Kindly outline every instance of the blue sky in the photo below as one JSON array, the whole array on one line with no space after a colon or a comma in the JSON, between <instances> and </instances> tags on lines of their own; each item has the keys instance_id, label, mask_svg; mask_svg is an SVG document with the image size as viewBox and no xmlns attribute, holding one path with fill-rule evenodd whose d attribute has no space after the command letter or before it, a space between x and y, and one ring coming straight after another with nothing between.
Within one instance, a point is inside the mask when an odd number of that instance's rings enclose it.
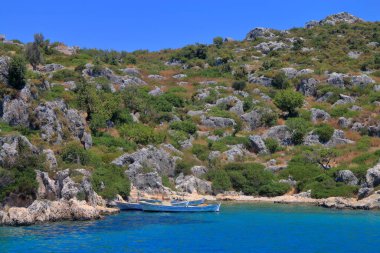
<instances>
[{"instance_id":1,"label":"blue sky","mask_svg":"<svg viewBox=\"0 0 380 253\"><path fill-rule=\"evenodd\" d=\"M33 1L27 0L5 0L1 2L0 17L0 34L6 34L9 39L19 39L25 42L32 40L33 34L40 32L53 41L61 41L67 44L90 48L113 49L131 51L139 49L157 50L167 48L176 48L197 42L210 44L215 36L231 37L237 39L243 39L249 30L259 26L283 29L303 26L306 21L314 19L321 19L328 15L339 12L347 11L364 19L370 21L380 20L380 0L295 0L291 1L277 0L258 1L252 0L215 0L211 1L203 0L139 0L135 1L121 0L69 0L65 1L37 0Z\"/></svg>"}]
</instances>

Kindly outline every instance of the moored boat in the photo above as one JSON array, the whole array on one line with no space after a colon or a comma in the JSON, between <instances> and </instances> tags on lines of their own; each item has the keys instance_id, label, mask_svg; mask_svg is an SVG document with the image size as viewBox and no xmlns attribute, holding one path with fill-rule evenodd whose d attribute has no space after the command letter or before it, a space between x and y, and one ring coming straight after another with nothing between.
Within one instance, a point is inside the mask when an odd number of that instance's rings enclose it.
<instances>
[{"instance_id":1,"label":"moored boat","mask_svg":"<svg viewBox=\"0 0 380 253\"><path fill-rule=\"evenodd\" d=\"M126 202L116 201L116 205L119 209L123 211L124 210L137 210L141 211L142 209L141 205L139 204L141 203L136 203Z\"/></svg>"},{"instance_id":2,"label":"moored boat","mask_svg":"<svg viewBox=\"0 0 380 253\"><path fill-rule=\"evenodd\" d=\"M140 202L143 211L152 212L219 212L220 210L220 204L201 205L193 206L189 205L181 206L183 205L177 206L171 205L155 204L144 202Z\"/></svg>"},{"instance_id":3,"label":"moored boat","mask_svg":"<svg viewBox=\"0 0 380 253\"><path fill-rule=\"evenodd\" d=\"M188 205L193 206L200 205L205 203L205 198L200 199L191 201L188 201ZM171 203L173 205L177 203L183 202L185 201L177 200L172 200Z\"/></svg>"}]
</instances>

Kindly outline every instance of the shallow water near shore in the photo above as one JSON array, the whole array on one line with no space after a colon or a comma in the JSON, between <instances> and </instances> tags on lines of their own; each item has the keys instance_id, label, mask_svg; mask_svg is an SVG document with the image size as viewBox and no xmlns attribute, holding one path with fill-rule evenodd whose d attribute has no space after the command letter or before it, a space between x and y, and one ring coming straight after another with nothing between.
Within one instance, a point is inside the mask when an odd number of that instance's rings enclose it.
<instances>
[{"instance_id":1,"label":"shallow water near shore","mask_svg":"<svg viewBox=\"0 0 380 253\"><path fill-rule=\"evenodd\" d=\"M309 206L300 206L265 204L222 204L221 213L187 213L183 214L130 212L123 212L117 215L109 216L103 220L79 222L61 222L25 227L0 227L0 252L293 252L378 252L378 244L380 236L380 211L368 211L332 210Z\"/></svg>"}]
</instances>

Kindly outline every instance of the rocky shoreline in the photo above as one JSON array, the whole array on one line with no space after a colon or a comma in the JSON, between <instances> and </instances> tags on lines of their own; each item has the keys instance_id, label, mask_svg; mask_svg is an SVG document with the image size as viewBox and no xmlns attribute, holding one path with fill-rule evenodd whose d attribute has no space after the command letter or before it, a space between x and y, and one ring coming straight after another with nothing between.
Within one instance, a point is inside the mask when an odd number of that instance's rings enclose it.
<instances>
[{"instance_id":1,"label":"rocky shoreline","mask_svg":"<svg viewBox=\"0 0 380 253\"><path fill-rule=\"evenodd\" d=\"M0 225L15 226L31 225L45 222L66 221L79 221L100 219L107 215L117 214L120 210L116 208L101 206L98 205L94 206L89 205L86 201L81 201L75 199L54 201L46 200L36 200L28 207L11 207L4 210L0 211ZM380 210L380 190L366 198L360 200L353 198L333 197L322 199L316 199L304 196L292 195L288 195L273 197L258 197L242 195L226 194L219 194L215 196L209 195L188 194L184 195L173 195L172 198L179 198L187 200L192 200L204 197L208 201L215 201L235 203L267 203L278 204L301 205L311 205L334 209L371 210ZM156 195L146 195L143 197L160 198Z\"/></svg>"}]
</instances>

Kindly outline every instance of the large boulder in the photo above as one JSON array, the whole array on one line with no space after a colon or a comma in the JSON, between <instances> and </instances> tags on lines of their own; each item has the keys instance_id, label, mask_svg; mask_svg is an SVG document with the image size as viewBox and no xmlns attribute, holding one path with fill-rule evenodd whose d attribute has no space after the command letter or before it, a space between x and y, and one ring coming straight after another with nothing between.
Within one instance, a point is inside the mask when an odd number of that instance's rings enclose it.
<instances>
[{"instance_id":1,"label":"large boulder","mask_svg":"<svg viewBox=\"0 0 380 253\"><path fill-rule=\"evenodd\" d=\"M323 121L324 122L330 119L331 117L328 113L323 110L315 108L312 108L311 111L311 119L314 123L319 121Z\"/></svg>"},{"instance_id":2,"label":"large boulder","mask_svg":"<svg viewBox=\"0 0 380 253\"><path fill-rule=\"evenodd\" d=\"M279 125L277 126L272 127L262 136L264 140L265 139L271 138L277 140L279 144L286 146L291 145L292 143L292 133L290 129L287 126L283 125Z\"/></svg>"},{"instance_id":3,"label":"large boulder","mask_svg":"<svg viewBox=\"0 0 380 253\"><path fill-rule=\"evenodd\" d=\"M241 117L247 124L247 130L251 131L257 129L257 128L265 126L265 124L266 124L264 120L265 116L270 115L275 113L270 108L266 107L259 107L252 110L253 111L241 115Z\"/></svg>"},{"instance_id":4,"label":"large boulder","mask_svg":"<svg viewBox=\"0 0 380 253\"><path fill-rule=\"evenodd\" d=\"M337 172L336 179L334 179L338 182L342 182L348 185L357 185L359 181L357 177L351 172L353 171L347 170L341 170Z\"/></svg>"},{"instance_id":5,"label":"large boulder","mask_svg":"<svg viewBox=\"0 0 380 253\"><path fill-rule=\"evenodd\" d=\"M253 74L250 74L248 77L248 79L249 83L253 83L262 85L268 87L272 85L272 82L273 80L274 79L263 76L257 76Z\"/></svg>"},{"instance_id":6,"label":"large boulder","mask_svg":"<svg viewBox=\"0 0 380 253\"><path fill-rule=\"evenodd\" d=\"M29 127L30 122L29 119L29 103L20 97L20 98L11 99L9 96L5 96L4 100L1 102L0 109L0 116L4 122L5 122L12 126L20 126Z\"/></svg>"},{"instance_id":7,"label":"large boulder","mask_svg":"<svg viewBox=\"0 0 380 253\"><path fill-rule=\"evenodd\" d=\"M373 188L379 185L380 183L380 163L377 164L377 165L372 168L368 169L366 175L366 181L367 187L372 188Z\"/></svg>"},{"instance_id":8,"label":"large boulder","mask_svg":"<svg viewBox=\"0 0 380 253\"><path fill-rule=\"evenodd\" d=\"M289 47L288 45L282 42L268 41L270 42L263 42L253 47L257 50L264 54L267 54L272 51L282 50L283 49L288 49Z\"/></svg>"},{"instance_id":9,"label":"large boulder","mask_svg":"<svg viewBox=\"0 0 380 253\"><path fill-rule=\"evenodd\" d=\"M203 180L200 179L192 175L186 176L185 176L181 173L176 179L175 184L176 182L176 189L180 191L191 193L206 194L212 194L212 190L211 183L207 181Z\"/></svg>"},{"instance_id":10,"label":"large boulder","mask_svg":"<svg viewBox=\"0 0 380 253\"><path fill-rule=\"evenodd\" d=\"M334 147L338 145L351 144L355 143L353 142L355 141L350 140L345 137L345 133L341 130L335 129L333 134L331 138L325 145L329 147Z\"/></svg>"},{"instance_id":11,"label":"large boulder","mask_svg":"<svg viewBox=\"0 0 380 253\"><path fill-rule=\"evenodd\" d=\"M241 100L234 96L229 96L227 97L218 99L216 102L216 105L224 108L238 115L242 115L244 112L243 106L243 102Z\"/></svg>"},{"instance_id":12,"label":"large boulder","mask_svg":"<svg viewBox=\"0 0 380 253\"><path fill-rule=\"evenodd\" d=\"M346 78L349 76L344 74L334 72L328 75L327 83L334 86L341 88L344 88L345 84L345 78Z\"/></svg>"},{"instance_id":13,"label":"large boulder","mask_svg":"<svg viewBox=\"0 0 380 253\"><path fill-rule=\"evenodd\" d=\"M0 137L0 166L7 162L12 164L14 162L19 158L20 152L25 152L27 151L36 154L39 152L37 148L29 142L29 141L25 136L19 135L12 135L8 136ZM21 148L25 148L22 151Z\"/></svg>"},{"instance_id":14,"label":"large boulder","mask_svg":"<svg viewBox=\"0 0 380 253\"><path fill-rule=\"evenodd\" d=\"M275 30L267 28L259 27L256 28L255 28L248 33L246 37L246 40L250 41L252 40L256 40L260 38L262 39L266 39L271 40L277 38L277 37L274 32L275 32Z\"/></svg>"},{"instance_id":15,"label":"large boulder","mask_svg":"<svg viewBox=\"0 0 380 253\"><path fill-rule=\"evenodd\" d=\"M240 160L244 157L245 153L245 150L242 144L240 144L236 145L230 146L230 149L224 152L223 153L229 162L234 162Z\"/></svg>"},{"instance_id":16,"label":"large boulder","mask_svg":"<svg viewBox=\"0 0 380 253\"><path fill-rule=\"evenodd\" d=\"M254 136L249 136L249 141L250 149L254 152L258 154L268 154L268 151L266 146L261 136L257 135L252 135Z\"/></svg>"},{"instance_id":17,"label":"large boulder","mask_svg":"<svg viewBox=\"0 0 380 253\"><path fill-rule=\"evenodd\" d=\"M316 96L317 94L317 86L319 82L315 79L313 78L310 78L306 79L302 79L300 84L297 86L297 90L305 96Z\"/></svg>"},{"instance_id":18,"label":"large boulder","mask_svg":"<svg viewBox=\"0 0 380 253\"><path fill-rule=\"evenodd\" d=\"M364 75L352 76L351 79L351 83L355 86L359 86L364 88L365 87L369 84L375 83L375 81L367 75L363 74Z\"/></svg>"},{"instance_id":19,"label":"large boulder","mask_svg":"<svg viewBox=\"0 0 380 253\"><path fill-rule=\"evenodd\" d=\"M133 185L142 190L147 190L152 191L156 190L160 191L163 190L161 176L167 176L172 177L175 173L176 159L169 154L168 152L161 148L157 148L153 146L148 146L145 148L143 148L131 154L126 153L113 161L112 160L112 164L119 166L128 166L128 168L125 172L130 179Z\"/></svg>"},{"instance_id":20,"label":"large boulder","mask_svg":"<svg viewBox=\"0 0 380 253\"><path fill-rule=\"evenodd\" d=\"M206 116L202 116L201 119L201 124L208 127L215 128L221 128L234 127L236 124L235 120L231 119L232 118L215 117L211 116L207 117Z\"/></svg>"},{"instance_id":21,"label":"large boulder","mask_svg":"<svg viewBox=\"0 0 380 253\"><path fill-rule=\"evenodd\" d=\"M204 175L208 172L208 168L204 166L193 166L191 169L192 174L196 176L196 177L200 177Z\"/></svg>"}]
</instances>

